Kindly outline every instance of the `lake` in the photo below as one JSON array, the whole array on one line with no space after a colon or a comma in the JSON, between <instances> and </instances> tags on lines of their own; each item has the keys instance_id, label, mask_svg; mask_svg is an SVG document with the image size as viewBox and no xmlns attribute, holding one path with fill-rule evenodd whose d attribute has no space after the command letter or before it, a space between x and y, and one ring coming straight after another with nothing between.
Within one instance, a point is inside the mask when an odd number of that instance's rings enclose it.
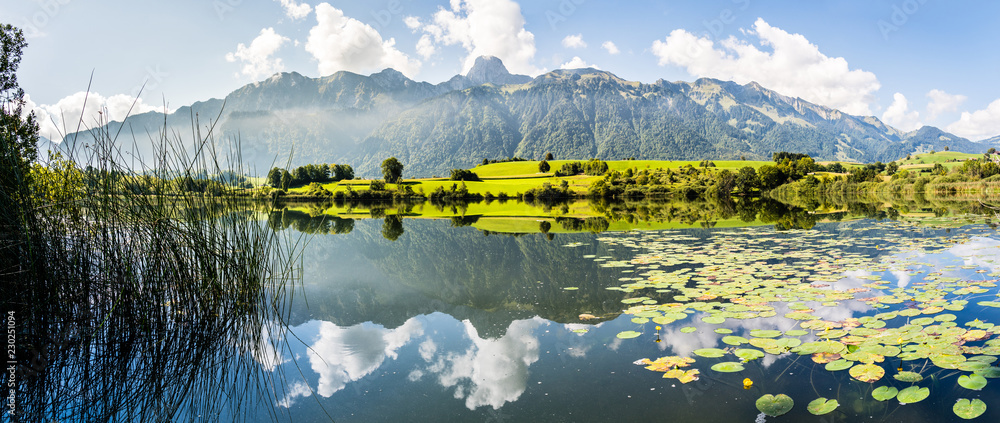
<instances>
[{"instance_id":1,"label":"lake","mask_svg":"<svg viewBox=\"0 0 1000 423\"><path fill-rule=\"evenodd\" d=\"M806 225L734 220L726 224L632 222L628 231L576 232L585 222L552 221L547 232L501 233L483 228L537 228L541 222L520 218L507 225L482 219L338 218L288 211L271 216L271 226L301 246L301 284L287 298L287 322L272 324L252 356L275 387L261 390L236 411L251 420L366 422L377 421L550 421L877 421L937 422L958 420L956 413L987 421L1000 420L998 320L1000 315L996 284L1000 272L1000 240L989 216L891 212L858 217L849 213L811 217Z\"/></svg>"}]
</instances>

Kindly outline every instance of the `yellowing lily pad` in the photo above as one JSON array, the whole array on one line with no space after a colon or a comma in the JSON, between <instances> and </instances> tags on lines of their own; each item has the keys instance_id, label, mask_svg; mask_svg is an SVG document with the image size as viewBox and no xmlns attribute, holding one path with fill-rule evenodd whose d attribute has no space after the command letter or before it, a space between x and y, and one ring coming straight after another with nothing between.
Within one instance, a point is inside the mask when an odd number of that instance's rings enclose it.
<instances>
[{"instance_id":1,"label":"yellowing lily pad","mask_svg":"<svg viewBox=\"0 0 1000 423\"><path fill-rule=\"evenodd\" d=\"M860 364L851 368L849 372L851 376L860 381L865 382L874 382L879 380L885 375L885 370L880 366L872 364Z\"/></svg>"},{"instance_id":2,"label":"yellowing lily pad","mask_svg":"<svg viewBox=\"0 0 1000 423\"><path fill-rule=\"evenodd\" d=\"M847 369L852 367L855 363L851 361L842 359L838 360L825 364L825 369L828 371L838 371Z\"/></svg>"},{"instance_id":3,"label":"yellowing lily pad","mask_svg":"<svg viewBox=\"0 0 1000 423\"><path fill-rule=\"evenodd\" d=\"M893 376L897 380L904 382L913 383L919 382L923 380L923 376L918 373L912 372L900 372Z\"/></svg>"},{"instance_id":4,"label":"yellowing lily pad","mask_svg":"<svg viewBox=\"0 0 1000 423\"><path fill-rule=\"evenodd\" d=\"M978 417L985 413L987 407L985 403L979 399L973 399L971 400L962 398L958 400L953 407L953 412L959 417L963 419L973 419Z\"/></svg>"}]
</instances>

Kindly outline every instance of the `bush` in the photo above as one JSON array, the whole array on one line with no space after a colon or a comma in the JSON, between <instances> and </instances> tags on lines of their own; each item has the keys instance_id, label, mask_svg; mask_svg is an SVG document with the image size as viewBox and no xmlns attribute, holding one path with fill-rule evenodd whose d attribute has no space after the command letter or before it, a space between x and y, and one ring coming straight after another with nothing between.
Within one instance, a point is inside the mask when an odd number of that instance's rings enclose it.
<instances>
[{"instance_id":1,"label":"bush","mask_svg":"<svg viewBox=\"0 0 1000 423\"><path fill-rule=\"evenodd\" d=\"M455 181L480 181L480 179L476 173L470 170L462 169L452 169L450 172L450 180Z\"/></svg>"}]
</instances>

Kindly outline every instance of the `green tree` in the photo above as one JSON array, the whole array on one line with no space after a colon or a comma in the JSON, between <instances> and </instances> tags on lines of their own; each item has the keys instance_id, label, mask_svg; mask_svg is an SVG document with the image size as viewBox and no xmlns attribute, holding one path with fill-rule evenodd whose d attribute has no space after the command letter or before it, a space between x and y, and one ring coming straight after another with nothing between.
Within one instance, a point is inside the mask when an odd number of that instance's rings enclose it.
<instances>
[{"instance_id":1,"label":"green tree","mask_svg":"<svg viewBox=\"0 0 1000 423\"><path fill-rule=\"evenodd\" d=\"M547 152L544 158L545 161L554 160L554 158L553 153L549 152Z\"/></svg>"},{"instance_id":2,"label":"green tree","mask_svg":"<svg viewBox=\"0 0 1000 423\"><path fill-rule=\"evenodd\" d=\"M893 176L899 170L899 166L897 162L892 162L886 165L886 175L889 176Z\"/></svg>"},{"instance_id":3,"label":"green tree","mask_svg":"<svg viewBox=\"0 0 1000 423\"><path fill-rule=\"evenodd\" d=\"M745 195L750 194L759 184L758 176L755 169L749 166L745 166L739 170L736 176L735 184L737 191Z\"/></svg>"},{"instance_id":4,"label":"green tree","mask_svg":"<svg viewBox=\"0 0 1000 423\"><path fill-rule=\"evenodd\" d=\"M550 169L550 167L549 163L545 160L544 160L540 162L538 166L539 172L543 173L547 173Z\"/></svg>"},{"instance_id":5,"label":"green tree","mask_svg":"<svg viewBox=\"0 0 1000 423\"><path fill-rule=\"evenodd\" d=\"M33 112L24 118L23 107L25 103L23 90L19 86L16 75L23 50L27 45L21 30L8 24L1 24L0 29L0 145L0 191L4 204L15 204L22 205L27 199L27 188L29 183L31 163L37 159L38 126Z\"/></svg>"},{"instance_id":6,"label":"green tree","mask_svg":"<svg viewBox=\"0 0 1000 423\"><path fill-rule=\"evenodd\" d=\"M716 174L715 179L715 184L720 194L729 195L736 186L737 175L733 174L730 170L724 169Z\"/></svg>"},{"instance_id":7,"label":"green tree","mask_svg":"<svg viewBox=\"0 0 1000 423\"><path fill-rule=\"evenodd\" d=\"M382 162L381 167L383 173L384 179L387 183L397 183L401 181L404 167L405 166L394 157L390 157Z\"/></svg>"},{"instance_id":8,"label":"green tree","mask_svg":"<svg viewBox=\"0 0 1000 423\"><path fill-rule=\"evenodd\" d=\"M271 186L276 188L280 186L282 173L280 168L275 167L270 170L267 176L267 184Z\"/></svg>"},{"instance_id":9,"label":"green tree","mask_svg":"<svg viewBox=\"0 0 1000 423\"><path fill-rule=\"evenodd\" d=\"M280 189L286 190L290 187L293 181L292 175L286 170L281 170Z\"/></svg>"}]
</instances>

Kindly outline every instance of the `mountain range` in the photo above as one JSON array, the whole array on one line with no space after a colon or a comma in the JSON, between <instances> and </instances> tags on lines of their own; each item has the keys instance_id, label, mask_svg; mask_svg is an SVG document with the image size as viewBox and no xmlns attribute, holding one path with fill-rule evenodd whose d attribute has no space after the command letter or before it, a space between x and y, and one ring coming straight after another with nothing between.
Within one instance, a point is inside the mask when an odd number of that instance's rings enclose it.
<instances>
[{"instance_id":1,"label":"mountain range","mask_svg":"<svg viewBox=\"0 0 1000 423\"><path fill-rule=\"evenodd\" d=\"M871 116L856 116L772 91L754 82L746 84L704 78L691 82L634 82L597 69L556 70L534 77L510 74L499 58L481 56L469 72L438 84L413 81L392 68L366 76L344 71L320 78L310 78L294 72L282 73L235 90L223 99L213 99L182 107L168 115L152 112L129 117L125 122L112 122L104 128L109 134L124 133L116 141L124 154L151 157L154 143L161 133L176 134L189 146L195 121L203 137L212 126L216 140L239 139L243 162L260 175L271 167L312 163L345 163L354 166L359 176L378 176L381 161L393 155L405 164L405 176L445 175L452 168L469 168L487 159L514 157L539 160L550 151L558 159L733 159L769 159L776 150L807 154L817 159L867 162L895 160L914 152L945 148L977 154L990 147L928 126L909 132L900 131ZM68 136L61 148L92 142L90 131Z\"/></svg>"}]
</instances>

